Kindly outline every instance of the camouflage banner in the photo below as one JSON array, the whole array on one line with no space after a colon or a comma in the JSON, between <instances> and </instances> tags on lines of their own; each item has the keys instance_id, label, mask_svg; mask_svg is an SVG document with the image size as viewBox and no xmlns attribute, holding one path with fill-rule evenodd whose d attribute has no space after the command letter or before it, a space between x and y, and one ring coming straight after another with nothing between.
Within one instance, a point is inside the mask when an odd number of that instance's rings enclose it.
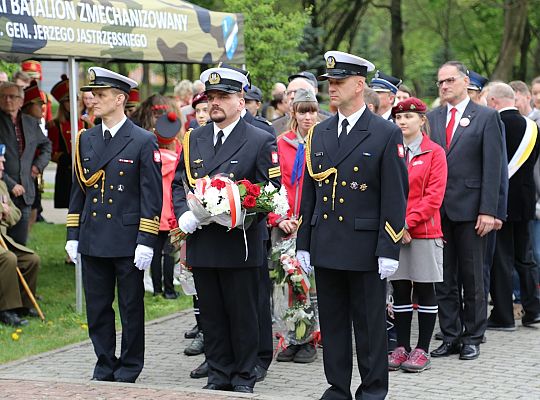
<instances>
[{"instance_id":1,"label":"camouflage banner","mask_svg":"<svg viewBox=\"0 0 540 400\"><path fill-rule=\"evenodd\" d=\"M233 63L245 63L242 15L210 11L181 0L128 0L124 1L66 0L0 0L0 52L29 54L38 59L39 55L56 58L70 55L83 58L100 58L141 61L213 64L222 61Z\"/></svg>"}]
</instances>

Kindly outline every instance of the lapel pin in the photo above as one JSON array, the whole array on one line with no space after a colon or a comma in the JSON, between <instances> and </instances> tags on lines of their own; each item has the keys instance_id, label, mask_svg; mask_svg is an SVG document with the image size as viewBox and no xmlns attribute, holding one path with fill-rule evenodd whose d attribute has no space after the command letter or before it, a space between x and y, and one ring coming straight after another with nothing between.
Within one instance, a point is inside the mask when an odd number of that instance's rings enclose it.
<instances>
[{"instance_id":1,"label":"lapel pin","mask_svg":"<svg viewBox=\"0 0 540 400\"><path fill-rule=\"evenodd\" d=\"M365 191L368 187L367 184L364 183L360 185L359 188L361 191Z\"/></svg>"},{"instance_id":2,"label":"lapel pin","mask_svg":"<svg viewBox=\"0 0 540 400\"><path fill-rule=\"evenodd\" d=\"M124 185L120 184L119 184L117 188L117 189L119 192L123 192L124 190Z\"/></svg>"},{"instance_id":3,"label":"lapel pin","mask_svg":"<svg viewBox=\"0 0 540 400\"><path fill-rule=\"evenodd\" d=\"M231 160L230 163L233 164L238 164L238 160Z\"/></svg>"},{"instance_id":4,"label":"lapel pin","mask_svg":"<svg viewBox=\"0 0 540 400\"><path fill-rule=\"evenodd\" d=\"M352 183L351 181L350 188L353 190L357 190L359 186L359 184L357 182L353 181Z\"/></svg>"},{"instance_id":5,"label":"lapel pin","mask_svg":"<svg viewBox=\"0 0 540 400\"><path fill-rule=\"evenodd\" d=\"M316 157L320 157L324 155L324 153L322 152L316 152L315 155Z\"/></svg>"},{"instance_id":6,"label":"lapel pin","mask_svg":"<svg viewBox=\"0 0 540 400\"><path fill-rule=\"evenodd\" d=\"M194 161L195 164L199 164L203 162L203 160L202 159L198 159Z\"/></svg>"},{"instance_id":7,"label":"lapel pin","mask_svg":"<svg viewBox=\"0 0 540 400\"><path fill-rule=\"evenodd\" d=\"M459 123L461 127L467 127L470 123L470 119L467 117L463 118L462 118Z\"/></svg>"}]
</instances>

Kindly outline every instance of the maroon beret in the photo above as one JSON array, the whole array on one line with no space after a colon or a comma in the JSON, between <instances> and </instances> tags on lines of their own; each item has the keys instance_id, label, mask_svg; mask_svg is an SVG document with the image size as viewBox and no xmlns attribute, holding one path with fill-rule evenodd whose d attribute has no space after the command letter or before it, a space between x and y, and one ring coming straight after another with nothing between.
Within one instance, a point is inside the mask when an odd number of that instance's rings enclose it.
<instances>
[{"instance_id":1,"label":"maroon beret","mask_svg":"<svg viewBox=\"0 0 540 400\"><path fill-rule=\"evenodd\" d=\"M196 94L193 98L192 103L192 107L195 108L197 104L202 103L208 103L208 99L205 92L203 92Z\"/></svg>"},{"instance_id":2,"label":"maroon beret","mask_svg":"<svg viewBox=\"0 0 540 400\"><path fill-rule=\"evenodd\" d=\"M392 115L394 118L396 114L406 112L426 113L427 109L426 104L419 99L414 97L409 98L404 100L400 102L392 108Z\"/></svg>"}]
</instances>

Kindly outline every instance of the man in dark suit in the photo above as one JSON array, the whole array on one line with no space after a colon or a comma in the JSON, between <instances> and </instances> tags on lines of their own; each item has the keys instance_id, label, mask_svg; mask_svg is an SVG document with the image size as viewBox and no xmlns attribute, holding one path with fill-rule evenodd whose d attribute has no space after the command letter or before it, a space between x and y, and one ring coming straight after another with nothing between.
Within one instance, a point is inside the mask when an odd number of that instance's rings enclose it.
<instances>
[{"instance_id":1,"label":"man in dark suit","mask_svg":"<svg viewBox=\"0 0 540 400\"><path fill-rule=\"evenodd\" d=\"M17 242L23 245L27 242L29 221L32 205L36 196L34 183L33 179L43 172L51 157L51 143L43 134L37 120L29 115L20 112L23 102L24 94L23 89L11 82L4 82L0 87L0 142L6 144L6 159L4 175L3 179L6 183L14 203L21 210L21 217L18 223L9 229L8 234Z\"/></svg>"},{"instance_id":2,"label":"man in dark suit","mask_svg":"<svg viewBox=\"0 0 540 400\"><path fill-rule=\"evenodd\" d=\"M502 155L502 136L498 114L492 110L472 102L466 93L469 84L468 71L462 63L451 61L441 66L438 72L439 97L447 104L428 113L433 140L447 150L448 176L445 198L441 210L443 234L447 242L444 251L444 269L443 282L435 285L439 304L439 321L444 338L442 346L430 353L434 358L459 353L462 360L472 360L479 356L479 348L486 326L486 304L484 296L483 265L486 235L493 229L498 210ZM463 286L464 297L463 330L460 318L459 281Z\"/></svg>"},{"instance_id":3,"label":"man in dark suit","mask_svg":"<svg viewBox=\"0 0 540 400\"><path fill-rule=\"evenodd\" d=\"M338 108L338 114L318 124L306 137L306 164L301 205L301 222L297 238L297 257L304 270L309 272L314 265L323 347L325 374L330 387L323 393L322 399L351 399L352 354L351 321L354 327L357 357L362 383L356 392L355 398L384 399L388 391L388 368L386 330L386 278L397 271L401 239L403 235L408 184L401 130L368 110L364 102L363 94L367 72L375 69L372 63L359 57L336 51L330 51L325 54L327 73L318 78L329 81L330 103Z\"/></svg>"},{"instance_id":4,"label":"man in dark suit","mask_svg":"<svg viewBox=\"0 0 540 400\"><path fill-rule=\"evenodd\" d=\"M180 229L190 235L187 240L187 262L192 268L199 300L201 323L205 333L205 352L209 368L207 385L203 388L213 390L231 390L251 393L255 384L259 334L257 311L258 307L258 283L264 259L263 243L266 227L262 224L254 223L245 230L247 253L245 247L244 235L241 229L230 229L214 223L199 228L199 222L186 203L185 185L193 187L196 179L223 173L233 180L247 179L255 184L271 182L279 187L279 169L275 136L246 123L240 116L244 107L243 88L248 84L247 79L242 73L226 68L213 68L201 73L201 80L205 83L209 104L210 116L214 123L197 129L186 135L183 148L183 160L179 163L173 185L173 202Z\"/></svg>"},{"instance_id":5,"label":"man in dark suit","mask_svg":"<svg viewBox=\"0 0 540 400\"><path fill-rule=\"evenodd\" d=\"M75 168L76 175L72 188L67 223L67 238L66 251L74 262L80 252L81 256L89 333L98 359L93 374L93 379L102 381L135 382L144 365L144 294L143 279L144 271L150 267L154 245L158 235L162 203L161 160L155 135L138 127L125 117L124 110L130 89L137 85L135 81L114 72L93 66L89 71L89 85L82 87L81 91L93 91L94 114L102 119L102 123L86 131L79 132L76 145ZM116 358L115 317L112 305L115 295L115 285L118 284L118 298L123 332L120 358Z\"/></svg>"},{"instance_id":6,"label":"man in dark suit","mask_svg":"<svg viewBox=\"0 0 540 400\"><path fill-rule=\"evenodd\" d=\"M499 82L489 85L486 98L488 106L499 111L506 133L506 145L509 163L508 167L510 178L508 196L508 211L507 220L497 235L494 261L491 273L491 295L493 302L493 308L488 319L487 329L509 331L515 331L512 295L513 284L512 273L515 267L519 275L521 299L525 314L522 318L522 324L526 326L540 323L540 302L536 269L530 233L530 222L535 217L536 193L534 178L534 166L538 158L540 143L538 136L538 127L535 122L521 115L515 105L515 93L509 85Z\"/></svg>"}]
</instances>

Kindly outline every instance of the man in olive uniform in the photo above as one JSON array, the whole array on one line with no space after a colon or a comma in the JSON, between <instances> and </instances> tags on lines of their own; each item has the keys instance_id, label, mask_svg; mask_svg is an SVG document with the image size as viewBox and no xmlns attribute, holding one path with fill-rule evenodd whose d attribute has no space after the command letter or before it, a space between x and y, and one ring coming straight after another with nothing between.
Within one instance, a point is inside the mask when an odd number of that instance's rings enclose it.
<instances>
[{"instance_id":1,"label":"man in olive uniform","mask_svg":"<svg viewBox=\"0 0 540 400\"><path fill-rule=\"evenodd\" d=\"M401 238L404 230L408 183L401 132L397 126L372 113L365 105L363 95L367 72L374 69L373 64L363 58L337 51L330 51L325 54L327 72L318 79L328 80L330 101L339 110L336 115L318 124L306 137L306 164L301 205L301 222L297 238L297 258L306 273L315 265L315 272L326 378L331 387L324 392L323 399L351 399L352 352L351 321L354 327L357 358L362 382L355 395L355 399L384 399L388 391L388 374L386 328L386 278L397 271Z\"/></svg>"},{"instance_id":2,"label":"man in olive uniform","mask_svg":"<svg viewBox=\"0 0 540 400\"><path fill-rule=\"evenodd\" d=\"M10 198L9 191L4 181L0 180L0 276L0 322L14 326L26 325L28 321L21 318L26 315L36 317L37 313L22 285L19 284L19 277L15 268L19 267L31 291L35 296L40 259L33 251L15 242L7 233L7 229L17 223L21 217L21 213ZM0 178L1 180L3 174L6 148L5 144L0 144Z\"/></svg>"},{"instance_id":3,"label":"man in olive uniform","mask_svg":"<svg viewBox=\"0 0 540 400\"><path fill-rule=\"evenodd\" d=\"M144 357L144 294L143 279L144 271L150 267L154 245L158 235L162 203L161 160L155 135L138 127L125 116L124 109L130 89L137 85L135 81L114 72L93 66L89 71L90 83L80 90L93 92L94 113L103 122L88 130L80 132L77 137L75 163L76 178L73 184L67 221L68 239L66 250L73 261L81 254L89 333L98 359L92 379L122 382L135 382L143 367ZM118 285L118 298L123 332L120 358L115 356L115 320L112 305L115 295L116 281Z\"/></svg>"},{"instance_id":4,"label":"man in olive uniform","mask_svg":"<svg viewBox=\"0 0 540 400\"><path fill-rule=\"evenodd\" d=\"M244 108L243 88L248 84L247 77L240 72L227 68L213 68L203 72L200 79L205 83L211 119L215 122L187 133L184 139L183 158L179 164L173 184L173 202L180 229L190 235L187 239L187 262L192 268L199 301L201 323L205 333L205 353L208 363L208 384L203 388L213 390L229 390L251 393L255 384L258 347L259 343L258 312L258 284L264 259L263 242L267 227L254 221L245 231L245 236L241 229L230 229L214 223L199 228L199 222L187 204L184 184L193 187L197 178L225 174L233 180L247 179L251 182L264 184L271 182L278 187L280 172L278 163L275 136L245 122L240 113ZM244 246L247 240L247 254Z\"/></svg>"}]
</instances>

